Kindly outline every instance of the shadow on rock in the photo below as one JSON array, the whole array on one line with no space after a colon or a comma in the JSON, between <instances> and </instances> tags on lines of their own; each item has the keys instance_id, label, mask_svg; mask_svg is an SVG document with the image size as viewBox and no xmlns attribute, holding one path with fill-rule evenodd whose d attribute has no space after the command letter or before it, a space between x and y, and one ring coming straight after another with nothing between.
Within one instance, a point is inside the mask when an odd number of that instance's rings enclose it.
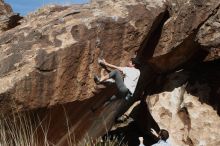
<instances>
[{"instance_id":1,"label":"shadow on rock","mask_svg":"<svg viewBox=\"0 0 220 146\"><path fill-rule=\"evenodd\" d=\"M220 103L218 102L220 99L220 79L219 81L220 75L220 61L219 59L217 60L205 62L202 62L195 64L190 67L171 73L165 74L163 74L157 77L152 83L148 85L147 90L144 91L149 95L156 94L167 91L172 91L176 88L181 87L183 84L188 83L185 89L186 92L190 94L199 98L200 103L205 103L213 107L218 113L219 116L220 114Z\"/></svg>"},{"instance_id":2,"label":"shadow on rock","mask_svg":"<svg viewBox=\"0 0 220 146\"><path fill-rule=\"evenodd\" d=\"M160 129L158 125L151 115L149 111L149 109L147 103L143 100L142 102L135 107L133 109L128 120L122 123L119 123L115 125L114 130L109 131L108 133L103 136L103 140L107 138L114 139L116 136L120 142L121 141L122 144L128 144L128 146L138 146L139 144L138 136L139 137L143 137L144 139L144 144L147 146L149 146L157 142L158 140L158 138L154 135L151 132L151 128L158 132L160 131Z\"/></svg>"}]
</instances>

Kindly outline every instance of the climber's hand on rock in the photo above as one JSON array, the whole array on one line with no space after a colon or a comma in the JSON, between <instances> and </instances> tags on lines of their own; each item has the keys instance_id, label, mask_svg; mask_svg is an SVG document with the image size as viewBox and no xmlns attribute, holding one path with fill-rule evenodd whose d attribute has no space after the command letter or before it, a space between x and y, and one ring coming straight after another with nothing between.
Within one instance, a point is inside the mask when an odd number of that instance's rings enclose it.
<instances>
[{"instance_id":1,"label":"climber's hand on rock","mask_svg":"<svg viewBox=\"0 0 220 146\"><path fill-rule=\"evenodd\" d=\"M106 63L105 59L101 59L100 62L102 64L106 65Z\"/></svg>"},{"instance_id":2,"label":"climber's hand on rock","mask_svg":"<svg viewBox=\"0 0 220 146\"><path fill-rule=\"evenodd\" d=\"M106 61L104 59L100 59L99 57L98 62L100 65L106 65Z\"/></svg>"}]
</instances>

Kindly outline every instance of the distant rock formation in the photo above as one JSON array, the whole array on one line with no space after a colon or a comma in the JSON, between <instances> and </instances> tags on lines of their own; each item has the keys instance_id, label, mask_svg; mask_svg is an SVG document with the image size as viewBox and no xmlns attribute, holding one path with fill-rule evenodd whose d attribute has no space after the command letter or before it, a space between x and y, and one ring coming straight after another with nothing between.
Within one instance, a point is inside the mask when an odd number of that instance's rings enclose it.
<instances>
[{"instance_id":1,"label":"distant rock formation","mask_svg":"<svg viewBox=\"0 0 220 146\"><path fill-rule=\"evenodd\" d=\"M220 32L219 28L220 0L208 0L204 1L192 0L170 0L166 1L162 0L155 1L147 0L93 0L90 4L63 6L52 5L42 8L26 16L19 22L20 16L14 15L10 7L6 5L1 11L0 18L7 18L0 20L4 25L0 25L0 108L2 113L8 113L12 110L25 111L32 111L46 122L51 121L48 137L53 144L66 145L70 131L76 142L81 142L87 136L95 138L104 134L113 126L115 117L129 105L122 98L103 108L102 103L116 92L113 86L96 85L93 80L93 75L100 72L100 68L97 62L97 57L104 57L107 61L117 65L124 66L135 53L142 64L141 75L135 94L136 98L147 97L150 111L160 127L168 129L171 136L170 140L173 145L197 145L201 144L218 145L219 129L219 112L220 106L219 101L220 89L219 82ZM208 128L211 136L200 136L206 133ZM94 107L98 107L97 111L90 110ZM144 128L142 121L140 127Z\"/></svg>"},{"instance_id":2,"label":"distant rock formation","mask_svg":"<svg viewBox=\"0 0 220 146\"><path fill-rule=\"evenodd\" d=\"M9 5L3 2L5 1L1 0L0 0L1 12L0 14L3 15L11 13L13 11L10 5Z\"/></svg>"},{"instance_id":3,"label":"distant rock formation","mask_svg":"<svg viewBox=\"0 0 220 146\"><path fill-rule=\"evenodd\" d=\"M13 13L11 6L3 2L5 1L1 0L0 1L0 33L4 31L8 30L20 24L19 23L18 21L23 18L17 14Z\"/></svg>"}]
</instances>

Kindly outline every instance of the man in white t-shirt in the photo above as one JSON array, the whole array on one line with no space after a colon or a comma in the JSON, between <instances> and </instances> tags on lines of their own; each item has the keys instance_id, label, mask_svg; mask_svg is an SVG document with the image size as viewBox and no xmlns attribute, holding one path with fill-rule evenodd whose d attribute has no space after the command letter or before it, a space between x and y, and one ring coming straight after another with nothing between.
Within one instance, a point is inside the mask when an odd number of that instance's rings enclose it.
<instances>
[{"instance_id":1,"label":"man in white t-shirt","mask_svg":"<svg viewBox=\"0 0 220 146\"><path fill-rule=\"evenodd\" d=\"M138 68L139 64L140 65L135 59L136 58L132 58L126 67L122 67L116 66L106 62L104 59L100 60L99 59L99 63L107 67L109 67L116 70L111 71L109 74L100 77L100 78L97 76L94 77L95 82L98 84L107 80L111 78L114 79L119 92L119 96L126 99L127 101L129 98L129 96L132 96L134 92L137 85L138 80L140 75L140 71ZM124 74L124 79L123 77Z\"/></svg>"}]
</instances>

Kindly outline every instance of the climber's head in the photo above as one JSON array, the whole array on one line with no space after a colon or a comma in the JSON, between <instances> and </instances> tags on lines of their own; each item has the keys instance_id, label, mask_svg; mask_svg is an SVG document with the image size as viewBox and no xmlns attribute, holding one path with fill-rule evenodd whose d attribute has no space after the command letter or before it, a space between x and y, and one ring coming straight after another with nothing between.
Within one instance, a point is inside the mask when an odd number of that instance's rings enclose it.
<instances>
[{"instance_id":1,"label":"climber's head","mask_svg":"<svg viewBox=\"0 0 220 146\"><path fill-rule=\"evenodd\" d=\"M128 64L128 67L132 67L139 68L140 66L140 62L135 58L131 58L131 59Z\"/></svg>"},{"instance_id":2,"label":"climber's head","mask_svg":"<svg viewBox=\"0 0 220 146\"><path fill-rule=\"evenodd\" d=\"M169 138L169 134L167 130L163 129L161 129L159 133L159 138L165 141Z\"/></svg>"}]
</instances>

